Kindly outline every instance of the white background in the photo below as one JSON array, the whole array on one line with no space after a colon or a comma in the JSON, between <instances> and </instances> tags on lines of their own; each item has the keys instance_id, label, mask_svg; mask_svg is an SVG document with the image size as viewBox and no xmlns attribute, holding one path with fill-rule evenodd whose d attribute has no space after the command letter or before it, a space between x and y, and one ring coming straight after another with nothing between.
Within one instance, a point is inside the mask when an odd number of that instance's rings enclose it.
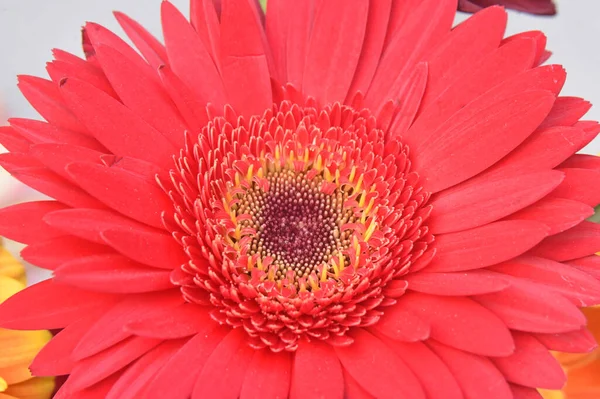
<instances>
[{"instance_id":1,"label":"white background","mask_svg":"<svg viewBox=\"0 0 600 399\"><path fill-rule=\"evenodd\" d=\"M156 35L160 35L159 12L160 0L0 0L0 101L4 106L4 114L17 117L37 118L36 114L17 90L16 74L46 76L45 65L51 58L51 48L60 48L80 55L80 29L85 21L97 22L120 34L121 30L112 16L112 10L121 10L145 26ZM507 34L537 29L546 33L548 37L548 47L554 54L550 62L564 64L568 73L568 79L562 94L583 97L599 106L590 111L585 119L600 120L600 23L597 18L600 13L600 0L559 0L559 15L555 17L536 17L510 11L509 24ZM31 198L33 194L22 189L8 198L2 195L12 184L1 171L0 176L0 206L27 197ZM584 152L600 153L600 139L596 139ZM187 14L188 0L170 0ZM38 280L42 275L32 269L30 273L30 282ZM11 243L11 249L17 251L18 247ZM457 20L463 19L465 15L458 15Z\"/></svg>"}]
</instances>

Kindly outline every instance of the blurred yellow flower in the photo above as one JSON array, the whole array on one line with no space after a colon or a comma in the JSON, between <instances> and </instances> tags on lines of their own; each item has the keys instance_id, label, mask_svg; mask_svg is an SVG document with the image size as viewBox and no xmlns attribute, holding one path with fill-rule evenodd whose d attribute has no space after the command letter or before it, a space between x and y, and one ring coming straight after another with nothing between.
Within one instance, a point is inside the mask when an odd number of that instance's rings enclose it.
<instances>
[{"instance_id":1,"label":"blurred yellow flower","mask_svg":"<svg viewBox=\"0 0 600 399\"><path fill-rule=\"evenodd\" d=\"M561 363L567 375L567 383L562 391L546 391L542 392L543 399L596 399L600 398L600 347L588 354L575 354L559 353L555 355ZM588 321L588 327L598 342L600 342L600 306L583 309Z\"/></svg>"},{"instance_id":2,"label":"blurred yellow flower","mask_svg":"<svg viewBox=\"0 0 600 399\"><path fill-rule=\"evenodd\" d=\"M28 367L37 353L52 336L48 331L17 331L0 329L0 399L46 399L50 397L54 388L53 378L32 378ZM0 240L0 303L25 287L25 275L23 266L3 247Z\"/></svg>"}]
</instances>

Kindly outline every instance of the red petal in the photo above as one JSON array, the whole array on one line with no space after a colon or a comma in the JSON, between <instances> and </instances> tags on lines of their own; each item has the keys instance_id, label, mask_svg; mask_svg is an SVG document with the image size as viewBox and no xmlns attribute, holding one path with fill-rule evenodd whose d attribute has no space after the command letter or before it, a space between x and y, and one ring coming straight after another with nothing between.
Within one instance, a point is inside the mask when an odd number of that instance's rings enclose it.
<instances>
[{"instance_id":1,"label":"red petal","mask_svg":"<svg viewBox=\"0 0 600 399\"><path fill-rule=\"evenodd\" d=\"M600 281L598 281L591 276L570 266L547 259L530 256L522 256L507 263L492 267L495 271L541 284L571 300L576 306L590 306L600 303Z\"/></svg>"},{"instance_id":2,"label":"red petal","mask_svg":"<svg viewBox=\"0 0 600 399\"><path fill-rule=\"evenodd\" d=\"M331 346L327 344L315 341L313 342L301 342L294 356L293 379L293 385L295 392L296 398L321 398L340 399L344 398L344 384L343 371L339 360L335 352ZM327 379L322 377L327 375Z\"/></svg>"},{"instance_id":3,"label":"red petal","mask_svg":"<svg viewBox=\"0 0 600 399\"><path fill-rule=\"evenodd\" d=\"M358 328L353 331L352 336L356 341L350 346L334 348L344 368L367 392L380 399L404 397L414 399L426 399L420 383L410 369L379 339L362 329Z\"/></svg>"},{"instance_id":4,"label":"red petal","mask_svg":"<svg viewBox=\"0 0 600 399\"><path fill-rule=\"evenodd\" d=\"M44 222L51 226L73 235L98 244L106 244L101 235L103 231L115 228L130 228L139 231L147 230L152 231L150 227L141 224L112 211L107 210L87 209L66 209L52 212L48 214L44 217Z\"/></svg>"},{"instance_id":5,"label":"red petal","mask_svg":"<svg viewBox=\"0 0 600 399\"><path fill-rule=\"evenodd\" d=\"M410 13L411 17L410 21L405 21L392 35L388 34L391 39L386 47L366 96L365 103L370 109L377 109L386 101L390 99L390 81L400 82L407 79L412 72L411 67L419 63L422 59L424 54L434 48L450 30L455 13L455 5L450 3L443 3L433 0L427 0L418 3L414 8L406 11ZM392 17L390 24L394 23Z\"/></svg>"},{"instance_id":6,"label":"red petal","mask_svg":"<svg viewBox=\"0 0 600 399\"><path fill-rule=\"evenodd\" d=\"M74 146L87 148L98 151L107 151L98 141L91 137L83 134L59 128L51 124L45 122L27 119L11 118L9 121L14 130L35 144L55 143L56 144L70 144Z\"/></svg>"},{"instance_id":7,"label":"red petal","mask_svg":"<svg viewBox=\"0 0 600 399\"><path fill-rule=\"evenodd\" d=\"M488 293L500 291L509 286L509 284L500 274L484 270L474 270L474 271L451 273L432 273L424 272L412 274L405 276L406 281L408 281L410 290L428 294L450 296L468 296Z\"/></svg>"},{"instance_id":8,"label":"red petal","mask_svg":"<svg viewBox=\"0 0 600 399\"><path fill-rule=\"evenodd\" d=\"M38 144L31 146L29 153L51 170L72 182L72 180L66 169L67 165L74 162L84 162L100 164L103 153L83 147L67 144L44 143L46 144Z\"/></svg>"},{"instance_id":9,"label":"red petal","mask_svg":"<svg viewBox=\"0 0 600 399\"><path fill-rule=\"evenodd\" d=\"M90 194L100 200L105 204L124 215L154 227L163 228L161 216L163 212L173 212L173 205L168 197L157 184L150 184L145 180L129 172L115 168L110 168L95 164L81 163L75 163L68 166L68 171L77 184Z\"/></svg>"},{"instance_id":10,"label":"red petal","mask_svg":"<svg viewBox=\"0 0 600 399\"><path fill-rule=\"evenodd\" d=\"M29 102L40 114L45 120L58 127L77 132L81 132L85 133L86 129L66 105L55 83L41 78L30 76L18 76L19 82L18 87Z\"/></svg>"},{"instance_id":11,"label":"red petal","mask_svg":"<svg viewBox=\"0 0 600 399\"><path fill-rule=\"evenodd\" d=\"M349 96L359 91L365 94L369 87L379 62L382 53L392 6L394 0L370 0L369 4L368 19L366 25L366 30L361 53L351 86L348 92Z\"/></svg>"},{"instance_id":12,"label":"red petal","mask_svg":"<svg viewBox=\"0 0 600 399\"><path fill-rule=\"evenodd\" d=\"M561 296L552 292L545 287L522 280L514 278L511 281L511 286L500 292L483 295L474 297L477 301L500 317L510 329L528 332L549 333L560 333L578 330L586 324L586 320L577 307Z\"/></svg>"},{"instance_id":13,"label":"red petal","mask_svg":"<svg viewBox=\"0 0 600 399\"><path fill-rule=\"evenodd\" d=\"M27 139L21 136L16 130L9 126L0 126L0 143L8 150L12 152L22 152L26 153L29 149L31 142Z\"/></svg>"},{"instance_id":14,"label":"red petal","mask_svg":"<svg viewBox=\"0 0 600 399\"><path fill-rule=\"evenodd\" d=\"M159 69L159 74L169 95L192 132L198 132L207 124L208 118L205 106L206 102L196 97L192 92L173 72L170 68L164 66Z\"/></svg>"},{"instance_id":15,"label":"red petal","mask_svg":"<svg viewBox=\"0 0 600 399\"><path fill-rule=\"evenodd\" d=\"M162 25L170 66L178 77L204 102L210 102L218 108L222 108L226 102L224 89L221 78L211 57L201 38L197 34L182 14L168 1L162 1L161 6Z\"/></svg>"},{"instance_id":16,"label":"red petal","mask_svg":"<svg viewBox=\"0 0 600 399\"><path fill-rule=\"evenodd\" d=\"M292 355L286 351L275 353L269 350L255 351L251 361L247 369L239 399L270 398L287 398L289 394L290 389L292 361Z\"/></svg>"},{"instance_id":17,"label":"red petal","mask_svg":"<svg viewBox=\"0 0 600 399\"><path fill-rule=\"evenodd\" d=\"M59 266L74 259L87 256L104 254L113 252L107 246L99 245L71 236L65 236L44 241L27 246L21 253L21 257L28 262L46 269L53 270Z\"/></svg>"},{"instance_id":18,"label":"red petal","mask_svg":"<svg viewBox=\"0 0 600 399\"><path fill-rule=\"evenodd\" d=\"M550 350L569 353L588 353L599 347L594 337L585 327L579 330L565 333L553 334L533 334L534 337Z\"/></svg>"},{"instance_id":19,"label":"red petal","mask_svg":"<svg viewBox=\"0 0 600 399\"><path fill-rule=\"evenodd\" d=\"M380 333L394 340L413 342L427 339L430 335L430 325L422 319L402 306L395 305L385 309L384 314L378 322L371 328Z\"/></svg>"},{"instance_id":20,"label":"red petal","mask_svg":"<svg viewBox=\"0 0 600 399\"><path fill-rule=\"evenodd\" d=\"M546 171L543 172L514 176L508 178L483 181L479 184L461 184L442 192L433 199L433 208L428 225L432 233L437 234L459 231L483 225L501 218L526 207L545 196L560 184L564 178L563 174L557 171ZM499 196L500 191L503 195Z\"/></svg>"},{"instance_id":21,"label":"red petal","mask_svg":"<svg viewBox=\"0 0 600 399\"><path fill-rule=\"evenodd\" d=\"M58 283L50 279L31 286L11 297L0 305L0 323L3 328L34 330L41 329L58 329L63 328L75 322L95 309L109 307L113 302L114 296L102 293L94 293Z\"/></svg>"},{"instance_id":22,"label":"red petal","mask_svg":"<svg viewBox=\"0 0 600 399\"><path fill-rule=\"evenodd\" d=\"M179 399L189 399L192 393L195 382L199 374L203 368L211 354L223 339L229 330L224 328L215 328L209 332L198 334L192 338L164 364L164 366L154 377L143 392L139 397ZM173 381L178 382L173 385Z\"/></svg>"},{"instance_id":23,"label":"red petal","mask_svg":"<svg viewBox=\"0 0 600 399\"><path fill-rule=\"evenodd\" d=\"M150 126L122 104L98 89L84 82L69 78L61 82L61 91L65 100L73 111L82 121L99 141L116 155L125 156L130 156L146 160L161 165L170 165L172 155L176 152L176 148L159 132ZM123 126L127 126L127 132L123 135Z\"/></svg>"},{"instance_id":24,"label":"red petal","mask_svg":"<svg viewBox=\"0 0 600 399\"><path fill-rule=\"evenodd\" d=\"M548 237L530 251L531 254L537 256L559 261L566 261L590 255L600 251L600 225L595 223L585 221L568 230L553 236Z\"/></svg>"},{"instance_id":25,"label":"red petal","mask_svg":"<svg viewBox=\"0 0 600 399\"><path fill-rule=\"evenodd\" d=\"M491 101L484 96L466 106L440 126L426 146L411 147L415 155L413 163L425 180L424 185L428 191L437 192L470 178L492 165L513 150L531 134L548 113L555 99L554 95L546 91L516 92Z\"/></svg>"},{"instance_id":26,"label":"red petal","mask_svg":"<svg viewBox=\"0 0 600 399\"><path fill-rule=\"evenodd\" d=\"M510 384L511 390L514 396L513 399L543 399L541 393L536 389L523 387L518 385Z\"/></svg>"},{"instance_id":27,"label":"red petal","mask_svg":"<svg viewBox=\"0 0 600 399\"><path fill-rule=\"evenodd\" d=\"M527 220L539 222L544 224L550 228L548 235L551 236L569 229L579 224L588 217L594 214L593 208L584 204L574 201L556 198L545 198L540 201L520 211L509 216L507 219L512 220Z\"/></svg>"},{"instance_id":28,"label":"red petal","mask_svg":"<svg viewBox=\"0 0 600 399\"><path fill-rule=\"evenodd\" d=\"M443 345L432 340L428 342L429 347L437 354L448 367L459 384L463 392L465 399L513 399L512 394L504 377L491 361L486 357L478 356L449 347Z\"/></svg>"},{"instance_id":29,"label":"red petal","mask_svg":"<svg viewBox=\"0 0 600 399\"><path fill-rule=\"evenodd\" d=\"M102 45L110 47L122 54L135 64L138 69L147 76L157 81L159 81L155 70L130 46L127 43L114 33L102 26L97 24L88 22L85 26L85 33L89 36L91 43L95 49ZM94 60L96 61L94 53Z\"/></svg>"},{"instance_id":30,"label":"red petal","mask_svg":"<svg viewBox=\"0 0 600 399\"><path fill-rule=\"evenodd\" d=\"M413 343L407 343L396 341L387 341L387 343L395 352L409 367L415 374L420 381L426 394L428 399L462 399L464 398L456 379L445 364L441 360L438 356L423 343L419 342Z\"/></svg>"},{"instance_id":31,"label":"red petal","mask_svg":"<svg viewBox=\"0 0 600 399\"><path fill-rule=\"evenodd\" d=\"M55 201L37 201L33 202L23 203L4 208L0 210L0 235L13 240L24 243L28 243L37 242L54 238L61 236L62 232L51 227L42 220L48 214L57 211L67 209L65 205Z\"/></svg>"},{"instance_id":32,"label":"red petal","mask_svg":"<svg viewBox=\"0 0 600 399\"><path fill-rule=\"evenodd\" d=\"M225 0L223 4L221 18L221 73L228 101L236 111L245 116L260 115L273 104L269 70L267 59L266 50L263 46L264 40L262 27L256 9L250 4L249 0Z\"/></svg>"},{"instance_id":33,"label":"red petal","mask_svg":"<svg viewBox=\"0 0 600 399\"><path fill-rule=\"evenodd\" d=\"M106 254L80 258L60 266L55 271L55 279L60 282L92 291L112 293L122 293L126 294L159 291L175 287L170 281L170 272L147 267L120 255L114 254Z\"/></svg>"},{"instance_id":34,"label":"red petal","mask_svg":"<svg viewBox=\"0 0 600 399\"><path fill-rule=\"evenodd\" d=\"M202 40L205 47L215 62L218 62L220 50L219 46L220 42L220 33L219 18L215 7L218 5L220 13L220 0L190 0L190 22Z\"/></svg>"},{"instance_id":35,"label":"red petal","mask_svg":"<svg viewBox=\"0 0 600 399\"><path fill-rule=\"evenodd\" d=\"M81 63L74 64L61 61L55 61L46 64L46 70L53 81L57 86L65 78L74 78L89 83L114 98L118 100L119 98L115 91L101 69L100 69L88 62L84 61L82 66Z\"/></svg>"},{"instance_id":36,"label":"red petal","mask_svg":"<svg viewBox=\"0 0 600 399\"><path fill-rule=\"evenodd\" d=\"M286 50L286 63L287 81L297 88L302 88L303 77L305 69L310 36L314 18L314 14L313 10L315 3L308 1L303 1L291 2L283 0L281 6L283 10L279 12L286 20L280 22L283 30L287 30Z\"/></svg>"},{"instance_id":37,"label":"red petal","mask_svg":"<svg viewBox=\"0 0 600 399\"><path fill-rule=\"evenodd\" d=\"M176 242L174 238L167 234L140 229L120 227L102 231L101 235L108 245L112 247L129 258L136 261L149 266L170 270L174 269L189 261L189 257L184 253L182 247Z\"/></svg>"},{"instance_id":38,"label":"red petal","mask_svg":"<svg viewBox=\"0 0 600 399\"><path fill-rule=\"evenodd\" d=\"M431 328L431 338L455 348L486 356L506 356L514 352L514 345L510 332L503 321L487 309L471 299L464 297L442 297L412 292L400 299L397 305L406 308L428 323Z\"/></svg>"},{"instance_id":39,"label":"red petal","mask_svg":"<svg viewBox=\"0 0 600 399\"><path fill-rule=\"evenodd\" d=\"M255 351L247 345L246 339L247 337L246 332L241 329L232 329L219 344L208 358L199 376L196 381L191 399L217 398L224 399L237 399L240 395L246 372Z\"/></svg>"},{"instance_id":40,"label":"red petal","mask_svg":"<svg viewBox=\"0 0 600 399\"><path fill-rule=\"evenodd\" d=\"M125 106L126 106L146 122L157 130L175 146L181 148L184 144L184 133L186 127L179 116L176 108L163 88L153 79L145 77L134 64L119 52L109 47L100 45L96 49L96 56L101 65L104 72Z\"/></svg>"},{"instance_id":41,"label":"red petal","mask_svg":"<svg viewBox=\"0 0 600 399\"><path fill-rule=\"evenodd\" d=\"M425 270L429 272L447 272L477 269L499 263L510 259L523 253L537 244L547 235L548 228L540 223L527 221L500 221L469 230L455 233L444 234L436 237L435 247L437 252L435 257Z\"/></svg>"},{"instance_id":42,"label":"red petal","mask_svg":"<svg viewBox=\"0 0 600 399\"><path fill-rule=\"evenodd\" d=\"M140 357L158 345L162 341L153 339L137 337L131 337L96 355L78 362L69 377L71 381L70 388L75 391L87 388L127 366Z\"/></svg>"},{"instance_id":43,"label":"red petal","mask_svg":"<svg viewBox=\"0 0 600 399\"><path fill-rule=\"evenodd\" d=\"M111 388L109 392L106 396L106 399L139 398L141 393L167 361L183 346L184 342L178 340L176 341L168 341L164 342L144 355L133 364L127 368L127 369Z\"/></svg>"},{"instance_id":44,"label":"red petal","mask_svg":"<svg viewBox=\"0 0 600 399\"><path fill-rule=\"evenodd\" d=\"M567 264L576 268L594 277L598 280L600 280L600 257L594 254L589 256L584 257L566 262Z\"/></svg>"},{"instance_id":45,"label":"red petal","mask_svg":"<svg viewBox=\"0 0 600 399\"><path fill-rule=\"evenodd\" d=\"M303 90L307 95L315 98L319 104L324 105L338 101L344 101L347 95L359 61L365 35L369 10L369 2L365 0L330 0L318 3L313 24L313 28L308 46L303 83Z\"/></svg>"},{"instance_id":46,"label":"red petal","mask_svg":"<svg viewBox=\"0 0 600 399\"><path fill-rule=\"evenodd\" d=\"M115 17L122 28L129 38L151 66L155 69L167 61L167 56L165 47L141 25L124 14L120 12L114 12Z\"/></svg>"},{"instance_id":47,"label":"red petal","mask_svg":"<svg viewBox=\"0 0 600 399\"><path fill-rule=\"evenodd\" d=\"M214 322L210 317L206 308L201 307L194 304L185 303L175 307L164 307L146 315L141 314L134 317L124 325L123 329L131 334L135 335L168 340L182 338L197 334L214 328Z\"/></svg>"},{"instance_id":48,"label":"red petal","mask_svg":"<svg viewBox=\"0 0 600 399\"><path fill-rule=\"evenodd\" d=\"M487 8L456 26L452 30L442 43L431 56L427 58L430 74L429 83L423 101L424 108L432 104L437 97L465 73L499 46L505 32L507 17L505 10L500 7L493 6Z\"/></svg>"},{"instance_id":49,"label":"red petal","mask_svg":"<svg viewBox=\"0 0 600 399\"><path fill-rule=\"evenodd\" d=\"M82 337L96 321L101 312L96 309L90 312L88 311L85 317L70 324L53 337L51 341L42 348L33 361L30 368L34 376L52 376L67 375L71 373L76 361L71 355L74 349L80 341Z\"/></svg>"},{"instance_id":50,"label":"red petal","mask_svg":"<svg viewBox=\"0 0 600 399\"><path fill-rule=\"evenodd\" d=\"M566 377L559 363L542 344L531 335L522 333L515 332L513 335L516 347L515 353L507 357L498 358L492 359L498 368L505 376L508 381L521 385L534 388L557 389L561 389L566 381Z\"/></svg>"},{"instance_id":51,"label":"red petal","mask_svg":"<svg viewBox=\"0 0 600 399\"><path fill-rule=\"evenodd\" d=\"M571 126L578 122L589 110L591 108L591 104L587 101L583 99L575 97L558 97L554 105L549 114L540 126L542 128L553 126Z\"/></svg>"},{"instance_id":52,"label":"red petal","mask_svg":"<svg viewBox=\"0 0 600 399\"><path fill-rule=\"evenodd\" d=\"M551 197L561 198L573 200L594 207L600 204L600 189L597 185L589 184L589 182L600 181L600 170L595 170L570 168L558 169L565 174L565 180L552 192Z\"/></svg>"}]
</instances>

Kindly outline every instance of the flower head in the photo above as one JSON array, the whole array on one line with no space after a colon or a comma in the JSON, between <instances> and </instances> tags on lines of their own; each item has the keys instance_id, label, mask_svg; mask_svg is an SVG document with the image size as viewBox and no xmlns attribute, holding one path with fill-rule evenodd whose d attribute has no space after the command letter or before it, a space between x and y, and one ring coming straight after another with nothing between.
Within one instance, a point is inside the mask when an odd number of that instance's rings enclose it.
<instances>
[{"instance_id":1,"label":"flower head","mask_svg":"<svg viewBox=\"0 0 600 399\"><path fill-rule=\"evenodd\" d=\"M49 378L33 378L28 368L29 365L38 352L49 340L51 336L48 331L16 331L0 329L0 398L41 399L49 398L54 388L53 380ZM3 247L0 240L0 303L24 288L25 284L25 274L23 266Z\"/></svg>"},{"instance_id":2,"label":"flower head","mask_svg":"<svg viewBox=\"0 0 600 399\"><path fill-rule=\"evenodd\" d=\"M117 12L117 18L144 58L104 27L88 23L83 32L86 61L57 49L48 69L51 80L21 76L20 89L48 122L14 119L0 136L12 153L0 157L2 165L23 181L56 199L17 205L0 211L0 232L29 245L22 253L28 261L54 271L54 279L32 286L0 307L3 327L62 329L31 364L36 375L70 375L56 397L156 398L357 397L426 399L499 398L537 394L536 388L560 389L565 381L562 369L549 352L570 341L575 352L586 352L594 345L578 307L600 303L600 286L594 253L600 249L600 228L585 221L600 200L600 192L585 182L599 175L597 157L572 155L598 134L598 123L579 121L590 105L579 98L558 97L566 75L559 65L539 66L547 57L544 35L533 31L503 39L507 15L500 7L487 8L452 30L456 1L380 2L362 0L270 1L266 18L254 0L194 1L191 8L191 24L168 2L161 3L165 46L132 20Z\"/></svg>"},{"instance_id":3,"label":"flower head","mask_svg":"<svg viewBox=\"0 0 600 399\"><path fill-rule=\"evenodd\" d=\"M480 10L484 7L495 5L501 5L508 8L539 15L556 15L556 7L552 0L458 0L458 8L460 11L471 12L475 12Z\"/></svg>"}]
</instances>

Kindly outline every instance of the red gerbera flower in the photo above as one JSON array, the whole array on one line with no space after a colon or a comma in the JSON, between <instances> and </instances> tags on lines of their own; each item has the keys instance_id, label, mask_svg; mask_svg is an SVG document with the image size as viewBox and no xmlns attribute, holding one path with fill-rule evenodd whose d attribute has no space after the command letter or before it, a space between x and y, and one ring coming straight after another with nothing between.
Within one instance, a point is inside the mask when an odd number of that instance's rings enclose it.
<instances>
[{"instance_id":1,"label":"red gerbera flower","mask_svg":"<svg viewBox=\"0 0 600 399\"><path fill-rule=\"evenodd\" d=\"M507 15L500 7L487 8L452 30L457 1L329 0L323 2L270 0L265 22L258 6L252 0L224 0L218 10L210 0L192 0L191 24L168 2L161 3L165 46L124 14L115 15L146 60L101 25L87 24L84 30L85 60L57 49L48 70L52 81L23 75L19 87L48 123L14 118L0 136L12 153L2 155L1 163L22 181L56 199L13 206L0 212L0 233L29 245L22 254L28 261L54 271L54 278L31 287L1 306L1 326L22 329L63 329L41 352L31 367L36 375L70 375L56 398L382 398L435 399L536 397L538 387L556 389L564 385L563 371L547 349L584 353L595 346L579 307L600 303L598 258L600 226L584 221L600 201L600 187L586 183L600 177L599 158L574 154L600 131L596 122L578 122L590 105L579 98L557 96L566 78L560 66L538 66L546 58L544 35L532 31L503 39Z\"/></svg>"},{"instance_id":2,"label":"red gerbera flower","mask_svg":"<svg viewBox=\"0 0 600 399\"><path fill-rule=\"evenodd\" d=\"M501 5L508 8L539 15L556 15L556 7L552 0L458 0L458 8L460 11L471 12L475 12L480 10L484 7L496 5Z\"/></svg>"}]
</instances>

